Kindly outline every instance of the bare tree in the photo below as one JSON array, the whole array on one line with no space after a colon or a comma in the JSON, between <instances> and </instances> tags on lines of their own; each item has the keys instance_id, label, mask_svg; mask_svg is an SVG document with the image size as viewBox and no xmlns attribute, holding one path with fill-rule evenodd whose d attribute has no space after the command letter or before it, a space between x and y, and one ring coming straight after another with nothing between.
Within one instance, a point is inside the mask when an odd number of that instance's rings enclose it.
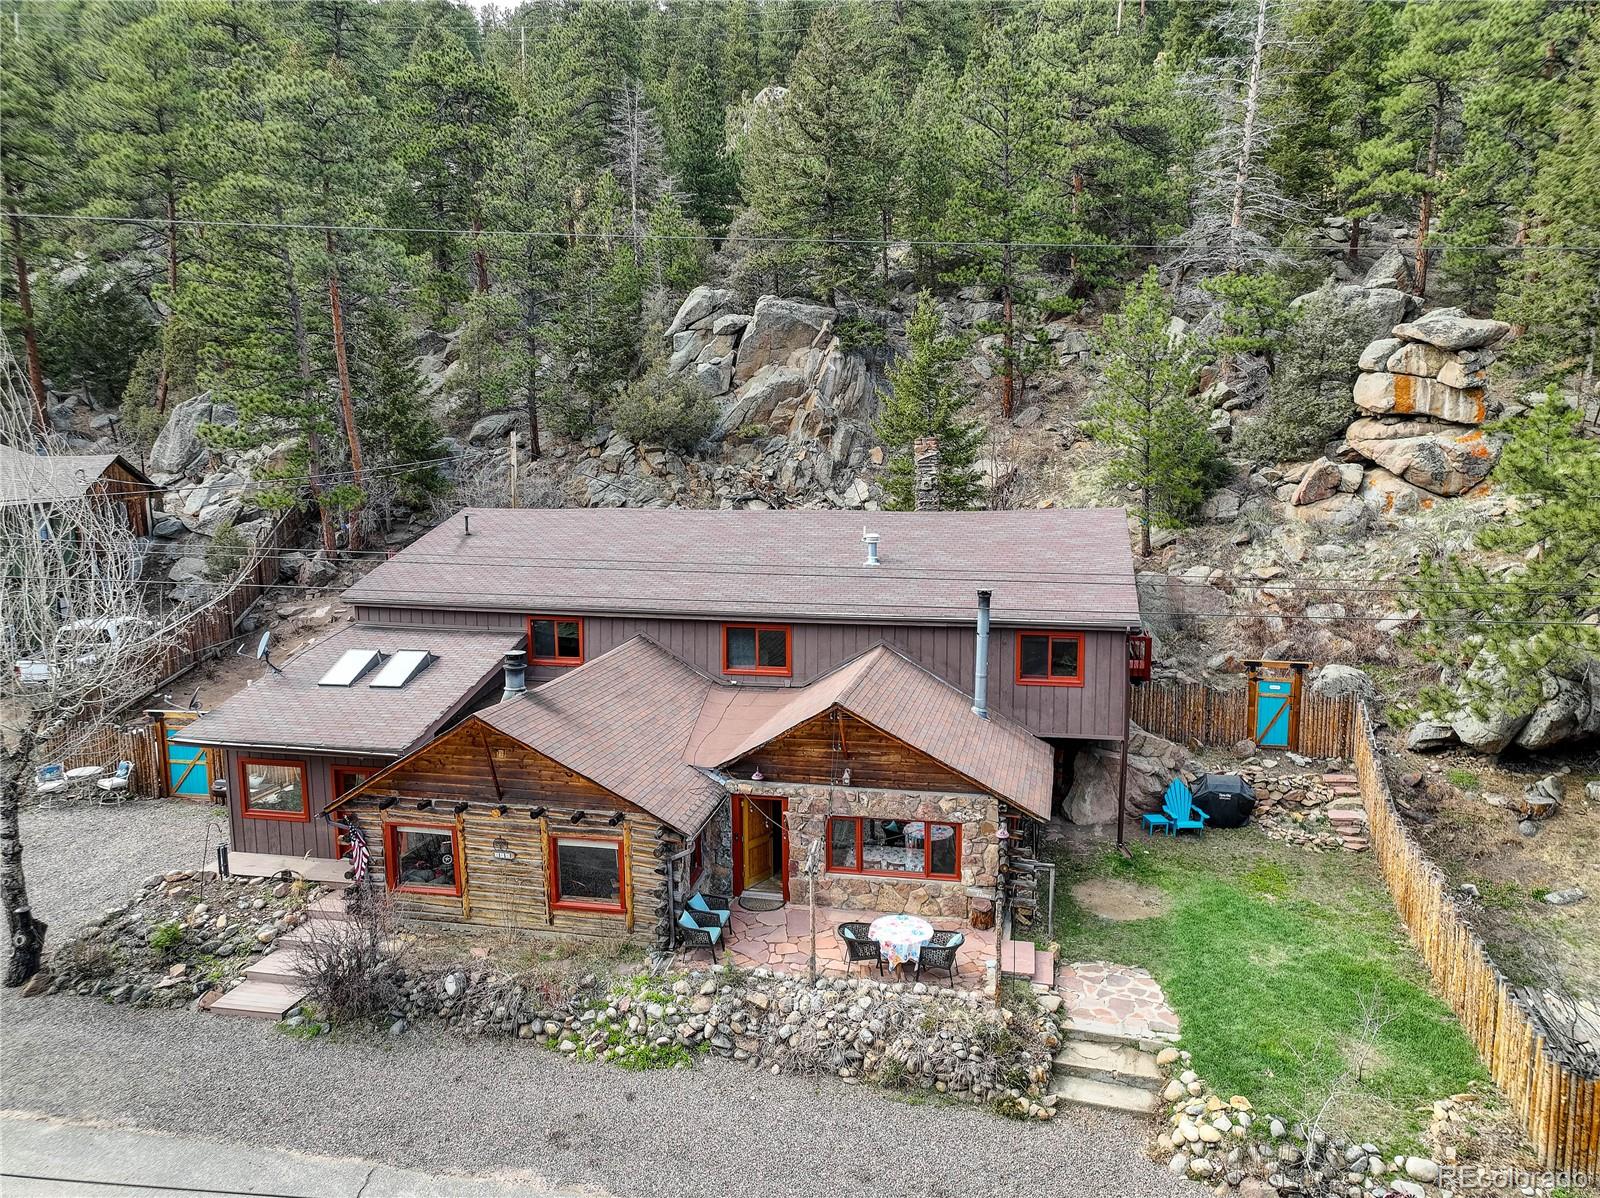
<instances>
[{"instance_id":1,"label":"bare tree","mask_svg":"<svg viewBox=\"0 0 1600 1198\"><path fill-rule=\"evenodd\" d=\"M611 168L626 195L630 213L629 236L636 264L642 264L646 217L650 206L673 190L673 183L665 169L665 143L658 121L645 96L643 86L638 80L629 80L622 89L609 119Z\"/></svg>"},{"instance_id":2,"label":"bare tree","mask_svg":"<svg viewBox=\"0 0 1600 1198\"><path fill-rule=\"evenodd\" d=\"M47 925L33 914L24 872L19 805L47 746L110 716L149 685L151 659L172 638L172 629L148 616L138 543L113 506L97 502L91 489L60 485L71 480L70 467L51 460L61 449L43 442L33 424L27 384L6 343L0 338L0 444L39 455L38 469L27 467L11 482L23 496L36 492L39 500L0 506L0 708L6 728L0 750L0 898L6 910L12 948L3 979L7 987L19 986L39 970Z\"/></svg>"},{"instance_id":3,"label":"bare tree","mask_svg":"<svg viewBox=\"0 0 1600 1198\"><path fill-rule=\"evenodd\" d=\"M1243 0L1224 9L1215 22L1230 53L1206 60L1201 71L1185 80L1183 88L1197 100L1216 107L1216 125L1196 156L1191 222L1180 240L1181 251L1176 262L1181 272L1197 270L1204 274L1249 271L1278 262L1282 253L1274 248L1272 234L1295 215L1298 206L1285 195L1265 158L1277 129L1271 115L1283 78L1290 44L1273 0Z\"/></svg>"}]
</instances>

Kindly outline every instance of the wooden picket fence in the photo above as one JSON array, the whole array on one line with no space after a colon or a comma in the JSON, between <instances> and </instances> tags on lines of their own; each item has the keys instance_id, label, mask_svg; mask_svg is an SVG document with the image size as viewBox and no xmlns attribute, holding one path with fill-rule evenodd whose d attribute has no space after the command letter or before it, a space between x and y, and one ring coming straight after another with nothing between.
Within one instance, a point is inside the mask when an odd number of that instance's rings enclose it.
<instances>
[{"instance_id":1,"label":"wooden picket fence","mask_svg":"<svg viewBox=\"0 0 1600 1198\"><path fill-rule=\"evenodd\" d=\"M1245 689L1224 691L1196 682L1153 681L1133 688L1132 720L1142 728L1173 741L1217 747L1231 746L1251 736L1249 705ZM1308 692L1301 697L1298 710L1299 731L1296 752L1316 758L1348 758L1357 721L1357 701L1352 697L1329 698Z\"/></svg>"},{"instance_id":2,"label":"wooden picket fence","mask_svg":"<svg viewBox=\"0 0 1600 1198\"><path fill-rule=\"evenodd\" d=\"M1369 825L1370 844L1397 909L1443 998L1451 1007L1526 1130L1542 1169L1600 1173L1600 1064L1551 1040L1547 1030L1531 1015L1458 908L1443 874L1428 858L1401 821L1384 772L1370 710L1354 698L1331 699L1307 693L1300 709L1299 751L1308 756L1352 759ZM1154 682L1136 688L1132 714L1139 726L1174 741L1212 747L1229 747L1250 735L1247 691L1219 691L1200 683Z\"/></svg>"},{"instance_id":3,"label":"wooden picket fence","mask_svg":"<svg viewBox=\"0 0 1600 1198\"><path fill-rule=\"evenodd\" d=\"M1441 996L1449 1003L1526 1130L1543 1169L1593 1173L1600 1171L1600 1065L1552 1043L1546 1031L1525 1009L1458 908L1442 872L1427 857L1399 818L1380 758L1370 713L1363 708L1353 746L1355 767L1369 823L1370 844L1401 917L1429 967Z\"/></svg>"},{"instance_id":4,"label":"wooden picket fence","mask_svg":"<svg viewBox=\"0 0 1600 1198\"><path fill-rule=\"evenodd\" d=\"M53 749L57 757L69 770L80 766L99 765L114 768L119 761L128 760L133 763L132 792L142 796L165 794L166 754L159 713L142 713L137 722L121 725L110 723L97 724L78 736L68 738Z\"/></svg>"}]
</instances>

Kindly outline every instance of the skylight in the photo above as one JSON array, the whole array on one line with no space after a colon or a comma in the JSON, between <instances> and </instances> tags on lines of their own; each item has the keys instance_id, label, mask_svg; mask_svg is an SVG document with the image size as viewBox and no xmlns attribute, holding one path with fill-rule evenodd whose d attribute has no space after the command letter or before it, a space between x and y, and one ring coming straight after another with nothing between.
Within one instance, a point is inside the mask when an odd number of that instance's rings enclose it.
<instances>
[{"instance_id":1,"label":"skylight","mask_svg":"<svg viewBox=\"0 0 1600 1198\"><path fill-rule=\"evenodd\" d=\"M334 686L349 687L382 659L382 655L378 650L356 648L346 650L337 661L318 681L318 686Z\"/></svg>"},{"instance_id":2,"label":"skylight","mask_svg":"<svg viewBox=\"0 0 1600 1198\"><path fill-rule=\"evenodd\" d=\"M431 663L433 656L430 651L417 649L403 649L395 652L368 685L377 688L401 688Z\"/></svg>"}]
</instances>

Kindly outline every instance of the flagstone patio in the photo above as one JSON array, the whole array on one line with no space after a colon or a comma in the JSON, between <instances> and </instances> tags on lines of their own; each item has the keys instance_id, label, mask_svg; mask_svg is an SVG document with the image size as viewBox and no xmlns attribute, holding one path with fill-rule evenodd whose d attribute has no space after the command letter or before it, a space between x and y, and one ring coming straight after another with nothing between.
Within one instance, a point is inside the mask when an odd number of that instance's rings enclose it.
<instances>
[{"instance_id":1,"label":"flagstone patio","mask_svg":"<svg viewBox=\"0 0 1600 1198\"><path fill-rule=\"evenodd\" d=\"M1054 989L1062 998L1075 1030L1143 1039L1176 1040L1179 1034L1179 1021L1153 976L1143 969L1104 962L1076 962L1058 966Z\"/></svg>"},{"instance_id":2,"label":"flagstone patio","mask_svg":"<svg viewBox=\"0 0 1600 1198\"><path fill-rule=\"evenodd\" d=\"M719 949L718 960L743 968L765 967L776 972L803 975L807 973L809 952L809 912L805 906L792 904L772 911L749 911L733 903L725 951ZM930 918L936 930L962 931L965 939L957 954L956 974L952 984L942 970L930 972L924 981L974 991L984 986L990 961L995 959L995 931L977 931L956 918ZM847 973L844 951L836 931L840 923L856 921L870 923L883 913L818 906L816 910L816 944L818 973L829 976L875 976L867 963L859 962ZM710 961L706 949L679 949L679 953L695 961ZM913 977L909 967L898 971L903 981Z\"/></svg>"}]
</instances>

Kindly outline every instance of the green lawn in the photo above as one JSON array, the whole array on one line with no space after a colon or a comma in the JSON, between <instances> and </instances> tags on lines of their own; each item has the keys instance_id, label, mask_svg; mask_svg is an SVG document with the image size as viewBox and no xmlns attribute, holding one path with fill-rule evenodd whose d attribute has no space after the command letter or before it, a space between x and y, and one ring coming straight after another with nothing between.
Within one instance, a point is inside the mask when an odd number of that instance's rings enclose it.
<instances>
[{"instance_id":1,"label":"green lawn","mask_svg":"<svg viewBox=\"0 0 1600 1198\"><path fill-rule=\"evenodd\" d=\"M1156 977L1182 1022L1182 1045L1193 1053L1196 1070L1223 1094L1244 1093L1259 1109L1294 1118L1319 1105L1336 1078L1353 1087L1336 1105L1335 1126L1397 1146L1406 1143L1427 1121L1414 1107L1462 1090L1487 1075L1448 1008L1429 993L1426 967L1411 949L1370 855L1313 853L1275 843L1250 830L1208 832L1202 837L1134 839L1131 862L1111 851L1059 857L1055 933L1065 961L1102 959L1147 968ZM1093 915L1072 899L1072 885L1097 876L1149 884L1165 894L1167 910L1151 918L1119 923ZM1375 1036L1363 1036L1363 1008L1372 1009L1374 995L1382 1023Z\"/></svg>"}]
</instances>

